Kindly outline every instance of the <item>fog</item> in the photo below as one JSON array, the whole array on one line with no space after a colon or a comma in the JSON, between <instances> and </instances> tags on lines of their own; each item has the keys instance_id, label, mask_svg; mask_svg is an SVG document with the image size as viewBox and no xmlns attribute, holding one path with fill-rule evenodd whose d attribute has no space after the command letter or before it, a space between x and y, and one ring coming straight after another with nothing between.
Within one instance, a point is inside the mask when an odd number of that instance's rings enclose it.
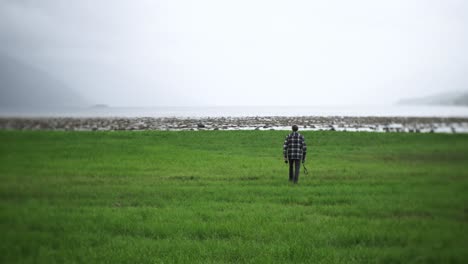
<instances>
[{"instance_id":1,"label":"fog","mask_svg":"<svg viewBox=\"0 0 468 264\"><path fill-rule=\"evenodd\" d=\"M468 2L461 0L403 0L381 1L368 0L294 1L251 0L225 1L208 0L190 1L179 0L157 1L120 1L0 0L0 53L46 73L93 104L101 103L113 106L288 105L340 105L391 104L402 98L421 97L448 91L468 90L468 53L466 49L468 45ZM27 73L17 72L18 78L28 78Z\"/></svg>"}]
</instances>

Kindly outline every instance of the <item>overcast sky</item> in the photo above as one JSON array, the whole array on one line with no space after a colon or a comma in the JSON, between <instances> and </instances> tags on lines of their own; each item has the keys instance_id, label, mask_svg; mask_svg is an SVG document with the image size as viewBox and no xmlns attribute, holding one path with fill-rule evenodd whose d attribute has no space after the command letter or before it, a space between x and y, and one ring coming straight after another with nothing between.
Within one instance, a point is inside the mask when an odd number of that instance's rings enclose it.
<instances>
[{"instance_id":1,"label":"overcast sky","mask_svg":"<svg viewBox=\"0 0 468 264\"><path fill-rule=\"evenodd\" d=\"M105 103L113 106L248 105L265 105L390 104L401 98L428 95L445 91L468 90L468 0L353 0L300 1L246 0L227 1L215 0L169 0L165 1L81 0L0 0L0 51L46 71L80 93L94 103Z\"/></svg>"}]
</instances>

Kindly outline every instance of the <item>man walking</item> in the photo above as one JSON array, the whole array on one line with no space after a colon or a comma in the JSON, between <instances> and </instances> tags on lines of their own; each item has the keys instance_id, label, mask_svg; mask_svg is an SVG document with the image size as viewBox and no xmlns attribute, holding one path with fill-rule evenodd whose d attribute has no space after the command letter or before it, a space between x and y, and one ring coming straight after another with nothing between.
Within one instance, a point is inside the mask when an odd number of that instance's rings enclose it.
<instances>
[{"instance_id":1,"label":"man walking","mask_svg":"<svg viewBox=\"0 0 468 264\"><path fill-rule=\"evenodd\" d=\"M307 148L306 147L304 136L298 133L298 126L293 124L292 129L292 133L287 136L284 142L283 148L283 152L285 164L289 162L289 181L290 181L296 184L298 180L300 168L300 162L304 163L305 161Z\"/></svg>"}]
</instances>

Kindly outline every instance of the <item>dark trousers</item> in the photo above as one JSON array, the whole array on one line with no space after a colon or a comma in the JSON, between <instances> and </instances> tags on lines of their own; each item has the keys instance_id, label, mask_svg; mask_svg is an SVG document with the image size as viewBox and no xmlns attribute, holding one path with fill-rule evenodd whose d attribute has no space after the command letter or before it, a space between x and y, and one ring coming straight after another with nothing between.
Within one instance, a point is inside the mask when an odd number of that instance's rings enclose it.
<instances>
[{"instance_id":1,"label":"dark trousers","mask_svg":"<svg viewBox=\"0 0 468 264\"><path fill-rule=\"evenodd\" d=\"M296 183L298 182L298 180L300 169L300 163L301 163L299 159L290 159L289 162L289 181Z\"/></svg>"}]
</instances>

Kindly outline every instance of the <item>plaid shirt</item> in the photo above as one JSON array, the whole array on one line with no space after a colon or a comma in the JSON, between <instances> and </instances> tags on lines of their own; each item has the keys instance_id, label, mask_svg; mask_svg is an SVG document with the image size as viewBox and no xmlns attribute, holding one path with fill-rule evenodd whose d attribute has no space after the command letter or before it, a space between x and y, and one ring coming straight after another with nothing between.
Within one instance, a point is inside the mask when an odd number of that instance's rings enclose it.
<instances>
[{"instance_id":1,"label":"plaid shirt","mask_svg":"<svg viewBox=\"0 0 468 264\"><path fill-rule=\"evenodd\" d=\"M294 133L289 134L285 139L283 147L283 152L284 158L291 159L305 160L306 156L306 153L307 149L304 137L300 134L296 132L292 132Z\"/></svg>"}]
</instances>

